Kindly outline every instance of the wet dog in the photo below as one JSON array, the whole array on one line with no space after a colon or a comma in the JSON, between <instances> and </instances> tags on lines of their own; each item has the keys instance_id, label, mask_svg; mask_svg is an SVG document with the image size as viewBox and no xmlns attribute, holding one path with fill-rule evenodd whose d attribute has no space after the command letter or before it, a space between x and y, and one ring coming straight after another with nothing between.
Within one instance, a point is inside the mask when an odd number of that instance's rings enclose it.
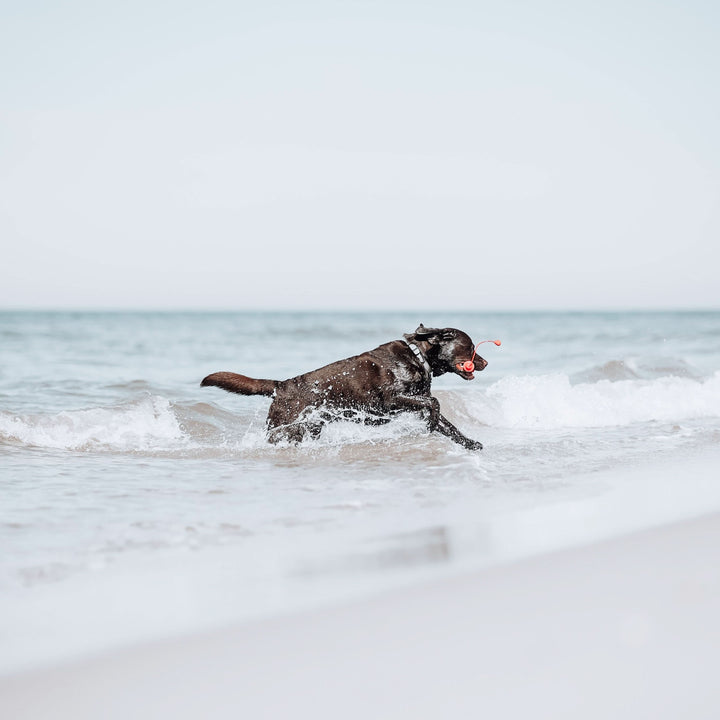
<instances>
[{"instance_id":1,"label":"wet dog","mask_svg":"<svg viewBox=\"0 0 720 720\"><path fill-rule=\"evenodd\" d=\"M465 436L441 414L438 400L430 394L432 378L452 371L467 380L474 379L474 370L483 370L488 362L475 354L475 347L468 334L453 328L426 328L421 324L414 333L405 334L403 339L386 343L372 350L283 381L256 379L230 372L216 372L202 379L201 386L217 386L227 391L244 395L265 395L273 398L267 417L268 441L275 443L282 441L301 442L306 436L315 437L320 433L325 422L342 419L358 419L371 424L387 423L392 415L402 412L420 413L426 420L429 430L440 433L470 450L482 450L482 444Z\"/></svg>"}]
</instances>

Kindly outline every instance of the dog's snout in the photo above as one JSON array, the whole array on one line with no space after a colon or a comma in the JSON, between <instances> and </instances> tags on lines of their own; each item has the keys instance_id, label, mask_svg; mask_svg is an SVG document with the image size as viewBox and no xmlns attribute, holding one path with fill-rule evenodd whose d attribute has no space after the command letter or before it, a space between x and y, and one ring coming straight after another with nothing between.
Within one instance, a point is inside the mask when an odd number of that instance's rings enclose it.
<instances>
[{"instance_id":1,"label":"dog's snout","mask_svg":"<svg viewBox=\"0 0 720 720\"><path fill-rule=\"evenodd\" d=\"M475 361L476 369L483 370L487 367L488 363L485 359L480 357L476 356Z\"/></svg>"}]
</instances>

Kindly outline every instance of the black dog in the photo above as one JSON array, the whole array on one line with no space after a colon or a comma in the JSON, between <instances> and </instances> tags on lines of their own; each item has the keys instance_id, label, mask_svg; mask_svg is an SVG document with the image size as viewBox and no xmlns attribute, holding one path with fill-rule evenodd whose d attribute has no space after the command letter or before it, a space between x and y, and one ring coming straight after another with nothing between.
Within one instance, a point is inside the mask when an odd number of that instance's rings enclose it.
<instances>
[{"instance_id":1,"label":"black dog","mask_svg":"<svg viewBox=\"0 0 720 720\"><path fill-rule=\"evenodd\" d=\"M439 401L430 395L431 377L453 372L468 380L473 380L473 369L483 370L488 364L484 359L474 354L475 346L467 334L454 328L434 329L425 327L421 324L414 333L404 335L405 340L397 340L381 345L375 349L284 381L255 379L231 372L215 372L202 380L201 386L216 386L242 395L264 395L274 397L267 418L268 440L273 443L283 440L299 442L308 434L314 437L320 433L324 422L341 419L351 419L361 413L363 422L374 424L388 422L390 416L399 412L418 412L426 416L429 430L439 432L470 450L482 450L482 444L466 437L440 413Z\"/></svg>"}]
</instances>

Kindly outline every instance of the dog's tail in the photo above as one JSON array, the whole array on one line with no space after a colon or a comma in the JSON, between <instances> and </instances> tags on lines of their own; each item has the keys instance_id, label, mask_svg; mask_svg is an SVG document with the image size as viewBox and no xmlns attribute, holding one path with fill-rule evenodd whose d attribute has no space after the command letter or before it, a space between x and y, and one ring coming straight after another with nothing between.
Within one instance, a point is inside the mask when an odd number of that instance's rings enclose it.
<instances>
[{"instance_id":1,"label":"dog's tail","mask_svg":"<svg viewBox=\"0 0 720 720\"><path fill-rule=\"evenodd\" d=\"M217 386L229 392L245 395L257 395L272 396L280 382L274 380L260 379L256 379L232 372L216 372L204 378L201 383L201 386Z\"/></svg>"}]
</instances>

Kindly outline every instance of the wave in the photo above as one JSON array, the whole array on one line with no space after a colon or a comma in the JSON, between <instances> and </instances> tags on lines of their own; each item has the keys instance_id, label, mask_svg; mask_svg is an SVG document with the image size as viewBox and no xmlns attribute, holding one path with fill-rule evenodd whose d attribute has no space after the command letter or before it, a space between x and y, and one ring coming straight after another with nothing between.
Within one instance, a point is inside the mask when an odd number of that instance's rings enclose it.
<instances>
[{"instance_id":1,"label":"wave","mask_svg":"<svg viewBox=\"0 0 720 720\"><path fill-rule=\"evenodd\" d=\"M703 381L684 377L663 377L652 380L637 379L573 384L570 377L564 374L508 377L493 384L478 397L478 393L468 394L464 402L464 414L470 419L487 425L510 428L568 428L624 426L644 422L673 422L701 418L720 418L720 372L716 372L713 376Z\"/></svg>"},{"instance_id":2,"label":"wave","mask_svg":"<svg viewBox=\"0 0 720 720\"><path fill-rule=\"evenodd\" d=\"M660 422L679 422L693 419L720 418L720 372L705 380L673 376L654 379L601 380L597 382L574 383L572 377L564 374L507 377L484 389L469 388L465 391L437 391L443 412L471 434L477 426L538 429L621 427L637 423ZM268 446L264 432L265 408L258 406L241 415L207 403L173 403L162 396L149 395L120 405L62 412L18 415L0 411L0 443L43 448L82 451L139 452L208 455L264 452L284 446ZM387 424L373 427L357 422L343 421L326 425L318 438L305 444L309 449L336 448L348 445L405 442L426 434L425 424L419 417L404 414Z\"/></svg>"},{"instance_id":3,"label":"wave","mask_svg":"<svg viewBox=\"0 0 720 720\"><path fill-rule=\"evenodd\" d=\"M76 450L104 449L129 450L148 450L158 446L181 442L186 436L168 400L154 395L123 405L62 412L55 414L32 414L19 416L0 411L0 441L44 448Z\"/></svg>"},{"instance_id":4,"label":"wave","mask_svg":"<svg viewBox=\"0 0 720 720\"><path fill-rule=\"evenodd\" d=\"M652 358L628 358L621 360L612 360L576 373L570 376L572 384L587 383L594 383L604 380L617 381L635 379L643 379L650 380L673 376L688 378L699 380L703 377L701 372L695 367L683 359L677 358L656 357Z\"/></svg>"}]
</instances>

